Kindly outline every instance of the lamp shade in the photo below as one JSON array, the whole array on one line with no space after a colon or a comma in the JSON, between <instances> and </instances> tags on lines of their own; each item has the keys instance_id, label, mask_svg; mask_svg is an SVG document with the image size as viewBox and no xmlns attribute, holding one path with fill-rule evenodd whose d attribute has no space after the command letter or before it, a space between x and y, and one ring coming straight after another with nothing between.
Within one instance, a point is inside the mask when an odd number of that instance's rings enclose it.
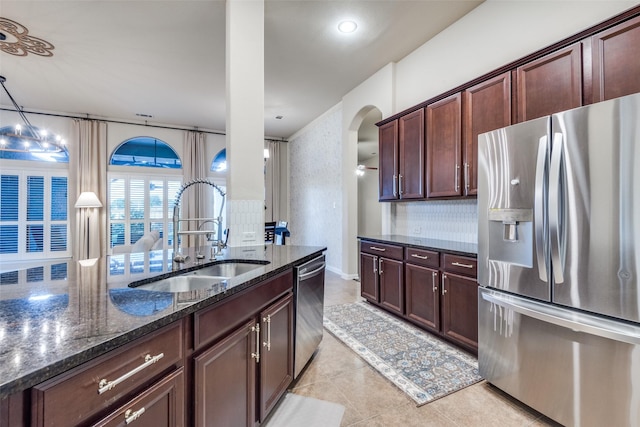
<instances>
[{"instance_id":1,"label":"lamp shade","mask_svg":"<svg viewBox=\"0 0 640 427\"><path fill-rule=\"evenodd\" d=\"M78 198L75 204L75 208L97 208L103 206L96 194L93 192L82 192Z\"/></svg>"}]
</instances>

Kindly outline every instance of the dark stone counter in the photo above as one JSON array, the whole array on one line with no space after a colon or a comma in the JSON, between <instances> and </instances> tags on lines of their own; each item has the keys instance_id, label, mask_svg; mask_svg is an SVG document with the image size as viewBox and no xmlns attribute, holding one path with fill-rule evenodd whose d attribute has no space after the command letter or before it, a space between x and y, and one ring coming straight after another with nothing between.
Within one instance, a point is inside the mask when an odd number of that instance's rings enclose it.
<instances>
[{"instance_id":1,"label":"dark stone counter","mask_svg":"<svg viewBox=\"0 0 640 427\"><path fill-rule=\"evenodd\" d=\"M394 243L409 247L423 249L438 251L442 251L455 254L467 256L477 257L477 243L471 243L416 237L397 235L376 235L374 236L357 236L361 240L365 240L383 243Z\"/></svg>"},{"instance_id":2,"label":"dark stone counter","mask_svg":"<svg viewBox=\"0 0 640 427\"><path fill-rule=\"evenodd\" d=\"M268 246L227 248L216 261L204 260L200 265L237 260L249 260L268 263L237 277L204 289L178 293L152 291L128 287L129 282L151 281L159 277L175 275L198 267L192 261L181 265L173 264L170 251L156 251L144 253L122 254L101 258L89 266L70 259L33 263L2 265L0 273L0 398L24 390L188 315L200 309L229 297L279 273L313 258L327 249L318 247L267 245Z\"/></svg>"}]
</instances>

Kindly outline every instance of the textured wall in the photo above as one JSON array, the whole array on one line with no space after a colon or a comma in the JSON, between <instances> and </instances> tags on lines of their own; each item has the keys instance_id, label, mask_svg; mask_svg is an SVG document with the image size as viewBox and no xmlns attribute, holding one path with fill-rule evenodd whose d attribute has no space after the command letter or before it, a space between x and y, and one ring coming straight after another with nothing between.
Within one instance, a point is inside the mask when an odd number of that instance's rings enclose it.
<instances>
[{"instance_id":1,"label":"textured wall","mask_svg":"<svg viewBox=\"0 0 640 427\"><path fill-rule=\"evenodd\" d=\"M473 243L477 243L477 200L468 200L436 201L408 203L396 203L392 205L391 233L400 235L425 237L429 238L450 240Z\"/></svg>"},{"instance_id":2,"label":"textured wall","mask_svg":"<svg viewBox=\"0 0 640 427\"><path fill-rule=\"evenodd\" d=\"M342 247L342 175L341 171L342 117L342 107L335 107L319 118L290 140L289 146L290 154L290 220L291 244L327 247L327 266L337 271L341 271Z\"/></svg>"}]
</instances>

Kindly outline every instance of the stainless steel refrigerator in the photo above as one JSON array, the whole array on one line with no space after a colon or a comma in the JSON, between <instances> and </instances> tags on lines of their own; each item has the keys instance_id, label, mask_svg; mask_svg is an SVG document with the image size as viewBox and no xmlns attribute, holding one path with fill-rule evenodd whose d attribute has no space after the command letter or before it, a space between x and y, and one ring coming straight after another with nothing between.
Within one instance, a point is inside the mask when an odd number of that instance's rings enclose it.
<instances>
[{"instance_id":1,"label":"stainless steel refrigerator","mask_svg":"<svg viewBox=\"0 0 640 427\"><path fill-rule=\"evenodd\" d=\"M479 135L478 241L479 320L479 372L489 382L533 408L562 424L569 426L640 426L640 244L640 153L640 93L575 109Z\"/></svg>"}]
</instances>

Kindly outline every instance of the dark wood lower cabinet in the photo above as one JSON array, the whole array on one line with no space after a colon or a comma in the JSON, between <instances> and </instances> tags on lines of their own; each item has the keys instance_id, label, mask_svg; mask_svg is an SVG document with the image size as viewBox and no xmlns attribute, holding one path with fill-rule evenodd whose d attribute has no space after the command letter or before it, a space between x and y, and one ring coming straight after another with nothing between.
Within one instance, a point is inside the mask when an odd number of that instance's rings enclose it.
<instances>
[{"instance_id":1,"label":"dark wood lower cabinet","mask_svg":"<svg viewBox=\"0 0 640 427\"><path fill-rule=\"evenodd\" d=\"M380 257L378 262L379 274L380 304L389 310L400 315L404 314L404 287L403 262Z\"/></svg>"},{"instance_id":2,"label":"dark wood lower cabinet","mask_svg":"<svg viewBox=\"0 0 640 427\"><path fill-rule=\"evenodd\" d=\"M194 358L195 414L195 425L200 426L253 426L256 422L256 363L252 353L256 353L256 342L259 338L256 320L251 319L222 340L200 355Z\"/></svg>"},{"instance_id":3,"label":"dark wood lower cabinet","mask_svg":"<svg viewBox=\"0 0 640 427\"><path fill-rule=\"evenodd\" d=\"M293 358L294 354L293 331L293 298L291 294L261 313L261 325L260 329L262 345L259 365L260 369L260 419L263 421L277 403L280 398L286 391L293 378Z\"/></svg>"},{"instance_id":4,"label":"dark wood lower cabinet","mask_svg":"<svg viewBox=\"0 0 640 427\"><path fill-rule=\"evenodd\" d=\"M445 336L460 343L476 352L478 347L478 308L477 304L478 286L475 279L454 274L448 273L443 273L442 278L441 290L442 302L442 331Z\"/></svg>"},{"instance_id":5,"label":"dark wood lower cabinet","mask_svg":"<svg viewBox=\"0 0 640 427\"><path fill-rule=\"evenodd\" d=\"M407 263L405 267L406 315L410 320L434 332L439 332L440 326L439 271Z\"/></svg>"},{"instance_id":6,"label":"dark wood lower cabinet","mask_svg":"<svg viewBox=\"0 0 640 427\"><path fill-rule=\"evenodd\" d=\"M221 341L194 358L195 410L195 422L197 426L253 426L264 420L286 390L293 378L293 298L291 293L271 305L261 312L257 318L253 318L241 326Z\"/></svg>"},{"instance_id":7,"label":"dark wood lower cabinet","mask_svg":"<svg viewBox=\"0 0 640 427\"><path fill-rule=\"evenodd\" d=\"M184 411L185 404L184 399L184 376L183 367L170 374L149 388L134 399L124 405L102 420L93 425L97 427L115 427L128 425L135 422L134 426L147 427L176 427L184 425L185 416Z\"/></svg>"},{"instance_id":8,"label":"dark wood lower cabinet","mask_svg":"<svg viewBox=\"0 0 640 427\"><path fill-rule=\"evenodd\" d=\"M360 264L361 296L383 309L399 316L428 331L432 332L477 355L478 324L477 293L477 258L438 252L432 249L394 245L390 242L386 243L361 240ZM384 251L385 256L378 256L365 252L373 250ZM395 256L389 260L388 256Z\"/></svg>"},{"instance_id":9,"label":"dark wood lower cabinet","mask_svg":"<svg viewBox=\"0 0 640 427\"><path fill-rule=\"evenodd\" d=\"M367 253L360 253L360 273L361 295L362 297L374 302L379 302L378 269L378 257Z\"/></svg>"}]
</instances>

